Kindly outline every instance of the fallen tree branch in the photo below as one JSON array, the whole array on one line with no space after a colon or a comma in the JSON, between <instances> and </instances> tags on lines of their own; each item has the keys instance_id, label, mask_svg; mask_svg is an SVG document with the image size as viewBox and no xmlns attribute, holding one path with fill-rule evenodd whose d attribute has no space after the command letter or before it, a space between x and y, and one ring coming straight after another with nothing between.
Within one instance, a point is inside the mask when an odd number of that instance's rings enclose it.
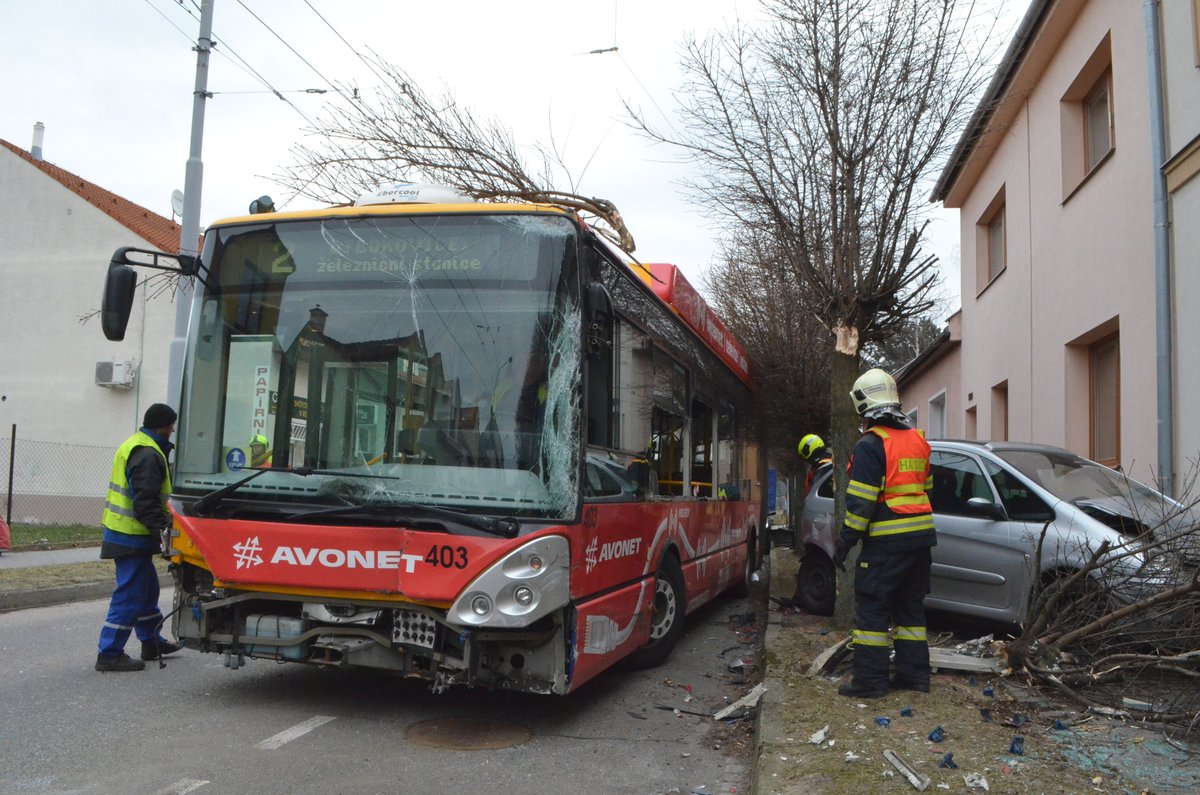
<instances>
[{"instance_id":1,"label":"fallen tree branch","mask_svg":"<svg viewBox=\"0 0 1200 795\"><path fill-rule=\"evenodd\" d=\"M1165 590L1106 614L1089 623L1065 633L1049 645L1059 651L1079 639L1103 629L1121 619L1200 589L1200 569L1197 569L1190 582Z\"/></svg>"}]
</instances>

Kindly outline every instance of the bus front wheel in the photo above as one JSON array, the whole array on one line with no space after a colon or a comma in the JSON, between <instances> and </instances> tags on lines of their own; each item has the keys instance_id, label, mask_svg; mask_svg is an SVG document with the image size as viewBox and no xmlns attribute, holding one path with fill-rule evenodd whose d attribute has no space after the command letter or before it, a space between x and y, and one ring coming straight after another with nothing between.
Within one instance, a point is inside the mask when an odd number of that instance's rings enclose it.
<instances>
[{"instance_id":1,"label":"bus front wheel","mask_svg":"<svg viewBox=\"0 0 1200 795\"><path fill-rule=\"evenodd\" d=\"M650 636L646 644L627 657L627 668L636 669L656 667L666 661L683 632L685 615L685 585L679 562L674 556L669 554L664 558L656 572L651 619Z\"/></svg>"}]
</instances>

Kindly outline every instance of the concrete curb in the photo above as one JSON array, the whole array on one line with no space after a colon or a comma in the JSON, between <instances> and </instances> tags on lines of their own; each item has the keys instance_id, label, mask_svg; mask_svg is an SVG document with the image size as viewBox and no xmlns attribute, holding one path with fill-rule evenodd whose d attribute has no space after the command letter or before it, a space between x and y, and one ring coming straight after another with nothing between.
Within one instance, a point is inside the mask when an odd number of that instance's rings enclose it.
<instances>
[{"instance_id":1,"label":"concrete curb","mask_svg":"<svg viewBox=\"0 0 1200 795\"><path fill-rule=\"evenodd\" d=\"M757 711L753 758L751 765L751 794L766 795L778 790L778 780L774 775L782 768L776 754L771 753L770 748L778 744L783 736L781 726L785 693L784 681L780 671L785 662L770 652L777 647L782 625L782 615L776 605L768 597L768 611L764 642L763 682L766 688ZM792 596L796 566L791 547L773 547L770 553L771 563L768 595L779 598Z\"/></svg>"},{"instance_id":2,"label":"concrete curb","mask_svg":"<svg viewBox=\"0 0 1200 795\"><path fill-rule=\"evenodd\" d=\"M114 585L112 580L98 582L73 584L40 589L0 592L0 613L32 608L41 607L105 598L111 595ZM160 579L160 588L173 587L173 581L171 575L162 575Z\"/></svg>"}]
</instances>

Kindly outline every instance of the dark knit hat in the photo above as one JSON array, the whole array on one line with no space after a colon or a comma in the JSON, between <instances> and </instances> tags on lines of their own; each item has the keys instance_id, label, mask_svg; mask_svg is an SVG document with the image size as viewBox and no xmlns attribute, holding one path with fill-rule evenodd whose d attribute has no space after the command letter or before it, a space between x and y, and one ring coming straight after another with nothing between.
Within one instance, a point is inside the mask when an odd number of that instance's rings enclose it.
<instances>
[{"instance_id":1,"label":"dark knit hat","mask_svg":"<svg viewBox=\"0 0 1200 795\"><path fill-rule=\"evenodd\" d=\"M160 403L155 403L148 408L144 416L143 427L154 430L166 427L175 422L177 418L177 413L168 405Z\"/></svg>"}]
</instances>

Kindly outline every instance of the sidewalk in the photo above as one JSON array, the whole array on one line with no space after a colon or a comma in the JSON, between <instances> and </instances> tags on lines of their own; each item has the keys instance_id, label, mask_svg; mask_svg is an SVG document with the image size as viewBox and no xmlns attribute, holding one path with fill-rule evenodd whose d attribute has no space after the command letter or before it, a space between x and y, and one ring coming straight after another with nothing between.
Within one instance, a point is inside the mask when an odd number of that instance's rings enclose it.
<instances>
[{"instance_id":1,"label":"sidewalk","mask_svg":"<svg viewBox=\"0 0 1200 795\"><path fill-rule=\"evenodd\" d=\"M95 581L26 590L0 590L0 612L40 607L110 597L115 583L110 570L106 575ZM101 562L98 546L54 550L6 551L0 556L0 571L36 567ZM171 578L165 574L160 580L161 587L171 586Z\"/></svg>"},{"instance_id":2,"label":"sidewalk","mask_svg":"<svg viewBox=\"0 0 1200 795\"><path fill-rule=\"evenodd\" d=\"M54 550L41 550L12 552L7 550L0 556L0 569L12 569L51 565L99 561L99 546Z\"/></svg>"}]
</instances>

